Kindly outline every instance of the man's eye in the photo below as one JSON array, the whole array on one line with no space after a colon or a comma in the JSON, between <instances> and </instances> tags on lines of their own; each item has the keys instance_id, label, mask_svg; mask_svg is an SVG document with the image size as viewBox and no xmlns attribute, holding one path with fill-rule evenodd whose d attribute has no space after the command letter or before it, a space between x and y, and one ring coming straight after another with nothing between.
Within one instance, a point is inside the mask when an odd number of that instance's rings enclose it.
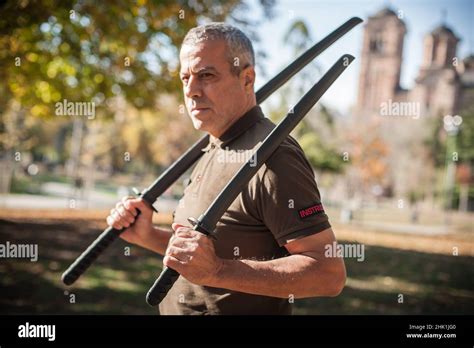
<instances>
[{"instance_id":1,"label":"man's eye","mask_svg":"<svg viewBox=\"0 0 474 348\"><path fill-rule=\"evenodd\" d=\"M185 76L183 77L181 77L181 79L183 83L187 83L189 78L190 77Z\"/></svg>"},{"instance_id":2,"label":"man's eye","mask_svg":"<svg viewBox=\"0 0 474 348\"><path fill-rule=\"evenodd\" d=\"M209 78L213 76L213 74L209 73L201 73L199 76L202 78Z\"/></svg>"}]
</instances>

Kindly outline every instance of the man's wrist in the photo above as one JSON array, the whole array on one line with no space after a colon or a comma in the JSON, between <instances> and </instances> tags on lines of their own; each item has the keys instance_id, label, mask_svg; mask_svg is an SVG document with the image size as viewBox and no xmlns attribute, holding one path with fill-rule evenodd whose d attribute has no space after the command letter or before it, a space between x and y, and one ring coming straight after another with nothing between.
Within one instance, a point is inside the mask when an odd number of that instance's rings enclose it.
<instances>
[{"instance_id":1,"label":"man's wrist","mask_svg":"<svg viewBox=\"0 0 474 348\"><path fill-rule=\"evenodd\" d=\"M216 287L224 287L229 277L229 273L231 275L233 266L234 266L235 260L219 258L219 262L215 273L214 279L211 286Z\"/></svg>"},{"instance_id":2,"label":"man's wrist","mask_svg":"<svg viewBox=\"0 0 474 348\"><path fill-rule=\"evenodd\" d=\"M173 237L174 233L172 229L166 229L162 228L154 227L155 240L158 241L158 249L160 254L164 255L169 243L171 238Z\"/></svg>"}]
</instances>

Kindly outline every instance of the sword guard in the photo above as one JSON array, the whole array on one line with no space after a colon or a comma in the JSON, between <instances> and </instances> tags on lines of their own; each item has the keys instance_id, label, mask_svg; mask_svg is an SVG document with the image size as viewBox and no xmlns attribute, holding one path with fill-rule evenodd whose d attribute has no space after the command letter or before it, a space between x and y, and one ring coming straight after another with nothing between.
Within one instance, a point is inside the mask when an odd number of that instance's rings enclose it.
<instances>
[{"instance_id":1,"label":"sword guard","mask_svg":"<svg viewBox=\"0 0 474 348\"><path fill-rule=\"evenodd\" d=\"M136 187L132 187L132 191L133 191L137 198L143 196L144 192L140 192ZM156 213L158 213L158 210L154 207L152 203L149 202L144 199L145 202L149 204L147 205Z\"/></svg>"},{"instance_id":2,"label":"sword guard","mask_svg":"<svg viewBox=\"0 0 474 348\"><path fill-rule=\"evenodd\" d=\"M193 227L193 229L204 234L208 237L214 240L217 240L216 236L214 232L210 232L202 226L202 225L199 220L193 217L189 217L187 220Z\"/></svg>"}]
</instances>

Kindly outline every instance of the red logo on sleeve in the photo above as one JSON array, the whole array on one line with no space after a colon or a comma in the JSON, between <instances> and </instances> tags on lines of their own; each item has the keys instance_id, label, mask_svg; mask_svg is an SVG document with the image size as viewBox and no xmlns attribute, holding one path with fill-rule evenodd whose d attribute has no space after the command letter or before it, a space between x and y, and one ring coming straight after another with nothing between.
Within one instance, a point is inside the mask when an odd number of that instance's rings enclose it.
<instances>
[{"instance_id":1,"label":"red logo on sleeve","mask_svg":"<svg viewBox=\"0 0 474 348\"><path fill-rule=\"evenodd\" d=\"M316 204L311 206L300 210L298 212L300 218L303 219L316 214L324 213L324 209L321 202Z\"/></svg>"}]
</instances>

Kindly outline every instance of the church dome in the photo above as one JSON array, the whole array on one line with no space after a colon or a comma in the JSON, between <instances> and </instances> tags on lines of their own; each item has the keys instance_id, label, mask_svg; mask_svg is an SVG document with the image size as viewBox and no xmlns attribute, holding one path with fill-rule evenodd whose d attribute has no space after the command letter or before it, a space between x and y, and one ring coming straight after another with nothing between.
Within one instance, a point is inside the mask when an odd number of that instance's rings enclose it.
<instances>
[{"instance_id":1,"label":"church dome","mask_svg":"<svg viewBox=\"0 0 474 348\"><path fill-rule=\"evenodd\" d=\"M456 36L452 29L443 24L435 28L430 34L433 36L450 36L456 39L457 40L459 40Z\"/></svg>"}]
</instances>

